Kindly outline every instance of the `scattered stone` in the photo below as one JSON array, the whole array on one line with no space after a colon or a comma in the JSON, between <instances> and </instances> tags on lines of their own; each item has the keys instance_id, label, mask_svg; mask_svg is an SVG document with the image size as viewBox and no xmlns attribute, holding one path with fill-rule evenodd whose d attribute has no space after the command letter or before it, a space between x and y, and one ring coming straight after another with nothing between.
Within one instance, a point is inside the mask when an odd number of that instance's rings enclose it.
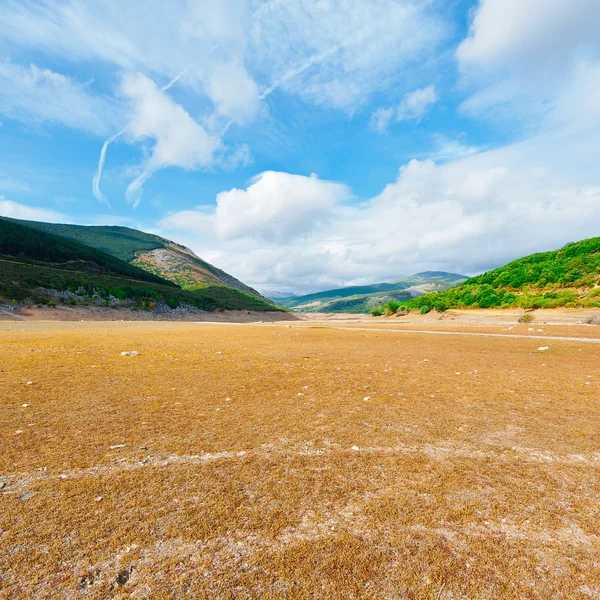
<instances>
[{"instance_id":1,"label":"scattered stone","mask_svg":"<svg viewBox=\"0 0 600 600\"><path fill-rule=\"evenodd\" d=\"M454 374L458 375L461 375L461 372L457 372Z\"/></svg>"},{"instance_id":2,"label":"scattered stone","mask_svg":"<svg viewBox=\"0 0 600 600\"><path fill-rule=\"evenodd\" d=\"M5 488L6 486L6 482L2 481L0 481L0 490Z\"/></svg>"},{"instance_id":3,"label":"scattered stone","mask_svg":"<svg viewBox=\"0 0 600 600\"><path fill-rule=\"evenodd\" d=\"M534 331L534 328L528 328L528 331L532 331L530 332Z\"/></svg>"},{"instance_id":4,"label":"scattered stone","mask_svg":"<svg viewBox=\"0 0 600 600\"><path fill-rule=\"evenodd\" d=\"M96 502L98 502L102 501L103 497L101 496L97 496L95 499Z\"/></svg>"},{"instance_id":5,"label":"scattered stone","mask_svg":"<svg viewBox=\"0 0 600 600\"><path fill-rule=\"evenodd\" d=\"M133 566L130 567L119 572L119 573L116 578L116 582L118 586L122 586L126 584L128 581L133 571Z\"/></svg>"},{"instance_id":6,"label":"scattered stone","mask_svg":"<svg viewBox=\"0 0 600 600\"><path fill-rule=\"evenodd\" d=\"M549 350L549 347L547 346L542 346L538 348L538 351L542 351L541 352Z\"/></svg>"},{"instance_id":7,"label":"scattered stone","mask_svg":"<svg viewBox=\"0 0 600 600\"><path fill-rule=\"evenodd\" d=\"M365 401L369 401L371 398L370 396L366 396L362 399Z\"/></svg>"},{"instance_id":8,"label":"scattered stone","mask_svg":"<svg viewBox=\"0 0 600 600\"><path fill-rule=\"evenodd\" d=\"M33 492L26 492L26 493L20 496L20 500L23 501L24 501L32 497L33 496Z\"/></svg>"},{"instance_id":9,"label":"scattered stone","mask_svg":"<svg viewBox=\"0 0 600 600\"><path fill-rule=\"evenodd\" d=\"M33 381L29 381L25 384L28 385L34 385L34 382Z\"/></svg>"},{"instance_id":10,"label":"scattered stone","mask_svg":"<svg viewBox=\"0 0 600 600\"><path fill-rule=\"evenodd\" d=\"M147 446L142 445L141 447L140 445L140 449L142 450L146 450L148 449Z\"/></svg>"},{"instance_id":11,"label":"scattered stone","mask_svg":"<svg viewBox=\"0 0 600 600\"><path fill-rule=\"evenodd\" d=\"M122 353L121 351L121 356L132 356L132 357L140 355L138 351L123 351Z\"/></svg>"},{"instance_id":12,"label":"scattered stone","mask_svg":"<svg viewBox=\"0 0 600 600\"><path fill-rule=\"evenodd\" d=\"M25 403L21 405L23 406L21 407L26 408L30 406L30 404L26 403Z\"/></svg>"},{"instance_id":13,"label":"scattered stone","mask_svg":"<svg viewBox=\"0 0 600 600\"><path fill-rule=\"evenodd\" d=\"M358 446L354 445L353 445L351 449L354 451L358 451L361 449Z\"/></svg>"},{"instance_id":14,"label":"scattered stone","mask_svg":"<svg viewBox=\"0 0 600 600\"><path fill-rule=\"evenodd\" d=\"M108 448L113 449L117 449L126 447L126 444L115 444L117 445L112 445Z\"/></svg>"}]
</instances>

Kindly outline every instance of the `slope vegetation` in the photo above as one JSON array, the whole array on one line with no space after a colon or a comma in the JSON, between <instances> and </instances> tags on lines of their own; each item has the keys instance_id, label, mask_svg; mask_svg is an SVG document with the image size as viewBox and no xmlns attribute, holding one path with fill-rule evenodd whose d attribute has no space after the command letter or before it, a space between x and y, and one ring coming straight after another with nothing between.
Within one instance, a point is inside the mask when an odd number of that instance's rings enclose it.
<instances>
[{"instance_id":1,"label":"slope vegetation","mask_svg":"<svg viewBox=\"0 0 600 600\"><path fill-rule=\"evenodd\" d=\"M85 244L139 267L162 278L173 282L183 289L194 290L208 285L227 286L257 297L261 297L258 292L230 275L198 257L188 248L156 235L121 226L86 226L14 220L23 225Z\"/></svg>"},{"instance_id":2,"label":"slope vegetation","mask_svg":"<svg viewBox=\"0 0 600 600\"><path fill-rule=\"evenodd\" d=\"M27 301L46 304L55 300L111 306L124 305L143 308L152 308L161 303L172 308L184 305L206 310L225 309L274 310L273 305L260 298L223 286L207 285L195 291L182 290L174 283L111 255L76 241L29 227L12 220L0 218L0 298L17 303Z\"/></svg>"},{"instance_id":3,"label":"slope vegetation","mask_svg":"<svg viewBox=\"0 0 600 600\"><path fill-rule=\"evenodd\" d=\"M514 261L502 267L469 279L462 284L441 293L432 293L423 295L411 301L408 306L420 308L424 306L442 311L449 308L468 308L521 307L527 309L565 307L600 307L600 236L569 244L558 250L533 254Z\"/></svg>"},{"instance_id":4,"label":"slope vegetation","mask_svg":"<svg viewBox=\"0 0 600 600\"><path fill-rule=\"evenodd\" d=\"M357 313L367 313L377 306L391 301L406 302L423 293L435 290L445 290L467 279L466 276L439 271L430 271L420 273L389 283L383 283L361 286L352 286L284 299L278 301L280 305L302 312Z\"/></svg>"}]
</instances>

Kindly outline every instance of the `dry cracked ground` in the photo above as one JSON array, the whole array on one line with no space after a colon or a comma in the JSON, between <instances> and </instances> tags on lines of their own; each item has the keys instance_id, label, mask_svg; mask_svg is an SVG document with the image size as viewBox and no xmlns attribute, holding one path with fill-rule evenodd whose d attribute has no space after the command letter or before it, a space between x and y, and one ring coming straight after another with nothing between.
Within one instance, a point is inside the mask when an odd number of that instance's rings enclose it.
<instances>
[{"instance_id":1,"label":"dry cracked ground","mask_svg":"<svg viewBox=\"0 0 600 600\"><path fill-rule=\"evenodd\" d=\"M13 599L78 598L132 598L497 599L600 598L600 343L549 339L539 352L540 340L277 325L3 323L0 342L0 597ZM138 356L121 356L122 351L138 351Z\"/></svg>"}]
</instances>

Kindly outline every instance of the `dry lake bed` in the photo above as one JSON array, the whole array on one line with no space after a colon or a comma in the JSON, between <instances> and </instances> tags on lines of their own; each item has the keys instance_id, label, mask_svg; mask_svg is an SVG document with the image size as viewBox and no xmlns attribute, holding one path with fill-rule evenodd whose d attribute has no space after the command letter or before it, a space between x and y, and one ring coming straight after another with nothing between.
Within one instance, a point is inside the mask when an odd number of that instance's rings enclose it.
<instances>
[{"instance_id":1,"label":"dry lake bed","mask_svg":"<svg viewBox=\"0 0 600 600\"><path fill-rule=\"evenodd\" d=\"M600 327L577 325L496 325L439 323L408 325L389 319L374 325L298 322L276 324L1 322L0 338L0 597L14 599L63 598L120 598L503 599L600 599Z\"/></svg>"}]
</instances>

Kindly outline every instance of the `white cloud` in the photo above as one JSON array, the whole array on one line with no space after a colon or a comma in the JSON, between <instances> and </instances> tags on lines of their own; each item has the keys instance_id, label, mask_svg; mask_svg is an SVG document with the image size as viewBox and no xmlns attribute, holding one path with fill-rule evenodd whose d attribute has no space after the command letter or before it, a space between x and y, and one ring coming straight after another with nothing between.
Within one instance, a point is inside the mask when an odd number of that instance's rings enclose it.
<instances>
[{"instance_id":1,"label":"white cloud","mask_svg":"<svg viewBox=\"0 0 600 600\"><path fill-rule=\"evenodd\" d=\"M496 119L504 124L512 121L531 130L543 130L566 121L562 112L580 123L595 123L598 116L598 104L595 98L598 87L596 71L599 65L600 49L600 3L595 0L581 0L577 2L565 0L481 0L474 12L468 36L458 47L456 55L463 78L462 85L472 93L462 104L461 111L470 116ZM571 92L577 86L577 94Z\"/></svg>"},{"instance_id":2,"label":"white cloud","mask_svg":"<svg viewBox=\"0 0 600 600\"><path fill-rule=\"evenodd\" d=\"M65 215L50 209L29 206L5 199L3 196L0 196L0 215L17 219L32 220L50 222L63 222L68 219Z\"/></svg>"},{"instance_id":3,"label":"white cloud","mask_svg":"<svg viewBox=\"0 0 600 600\"><path fill-rule=\"evenodd\" d=\"M184 109L158 88L154 82L140 73L125 75L120 88L120 93L130 101L132 108L131 120L125 129L125 136L135 142L151 140L155 143L149 156L142 166L142 171L130 184L127 190L127 198L136 205L140 202L142 186L154 172L164 167L179 167L190 170L208 167L212 162L215 154L223 146L218 138L207 133Z\"/></svg>"},{"instance_id":4,"label":"white cloud","mask_svg":"<svg viewBox=\"0 0 600 600\"><path fill-rule=\"evenodd\" d=\"M97 134L104 134L120 117L118 106L113 100L93 93L89 84L82 84L64 75L32 65L25 67L15 64L8 60L0 60L0 114L30 125L44 122L61 125Z\"/></svg>"},{"instance_id":5,"label":"white cloud","mask_svg":"<svg viewBox=\"0 0 600 600\"><path fill-rule=\"evenodd\" d=\"M381 108L374 112L371 119L370 128L381 134L387 128L391 121L401 122L399 121L414 120L419 121L431 107L437 102L438 98L434 85L430 85L406 94L398 106L390 108Z\"/></svg>"},{"instance_id":6,"label":"white cloud","mask_svg":"<svg viewBox=\"0 0 600 600\"><path fill-rule=\"evenodd\" d=\"M422 61L433 54L446 34L446 25L431 9L431 3L411 0L374 0L367 2L336 0L325 2L318 0L306 0L302 2L268 2L255 14L250 49L254 67L274 87L280 87L301 97L310 103L351 111L355 110L374 92L389 87L392 81L399 85L404 85L403 77L410 69L411 61Z\"/></svg>"},{"instance_id":7,"label":"white cloud","mask_svg":"<svg viewBox=\"0 0 600 600\"><path fill-rule=\"evenodd\" d=\"M6 0L0 13L0 28L5 39L18 46L35 48L74 62L99 60L127 71L139 71L170 80L187 67L181 85L209 96L219 113L241 124L256 115L259 96L266 97L277 87L301 97L307 102L351 111L362 104L369 95L402 79L403 72L414 68L414 62L433 55L438 45L446 36L448 27L435 13L430 3L416 0L390 0L352 1L344 0L288 2L271 1L260 4L251 0L173 0L166 11L161 0L147 0L142 11L137 3L117 0L83 3L72 0Z\"/></svg>"},{"instance_id":8,"label":"white cloud","mask_svg":"<svg viewBox=\"0 0 600 600\"><path fill-rule=\"evenodd\" d=\"M529 253L556 248L570 241L595 236L600 229L600 174L593 169L596 153L590 151L598 142L592 131L588 136L538 137L500 149L476 154L438 166L431 160L413 160L401 168L396 180L385 187L380 194L361 204L345 202L350 192L344 188L323 203L323 181L315 180L314 194L307 194L300 184L312 182L283 173L272 174L263 187L253 183L245 190L232 190L222 193L216 210L190 211L173 215L160 224L164 234L184 240L200 255L248 283L262 289L288 289L291 284L296 292L307 292L349 284L391 280L422 270L437 269L473 274ZM576 167L560 166L564 155L572 156ZM300 201L292 193L301 190Z\"/></svg>"},{"instance_id":9,"label":"white cloud","mask_svg":"<svg viewBox=\"0 0 600 600\"><path fill-rule=\"evenodd\" d=\"M459 46L457 56L462 70L484 70L505 68L539 72L549 67L553 76L562 65L570 62L580 52L597 52L600 47L600 4L595 0L509 0L480 0L472 21L468 37Z\"/></svg>"},{"instance_id":10,"label":"white cloud","mask_svg":"<svg viewBox=\"0 0 600 600\"><path fill-rule=\"evenodd\" d=\"M255 117L259 109L259 95L257 85L250 77L244 68L238 64L232 63L230 64L222 64L215 67L208 81L208 92L215 105L219 114L229 118L237 124L241 125Z\"/></svg>"},{"instance_id":11,"label":"white cloud","mask_svg":"<svg viewBox=\"0 0 600 600\"><path fill-rule=\"evenodd\" d=\"M327 223L335 206L348 198L349 192L345 185L321 180L314 174L309 177L278 172L264 172L253 179L246 190L234 189L217 194L214 216L209 216L204 212L184 211L171 216L161 222L161 226L196 230L197 226L205 231L208 224L212 224L215 236L222 240L231 240L247 238L272 243L290 242L309 233Z\"/></svg>"}]
</instances>

